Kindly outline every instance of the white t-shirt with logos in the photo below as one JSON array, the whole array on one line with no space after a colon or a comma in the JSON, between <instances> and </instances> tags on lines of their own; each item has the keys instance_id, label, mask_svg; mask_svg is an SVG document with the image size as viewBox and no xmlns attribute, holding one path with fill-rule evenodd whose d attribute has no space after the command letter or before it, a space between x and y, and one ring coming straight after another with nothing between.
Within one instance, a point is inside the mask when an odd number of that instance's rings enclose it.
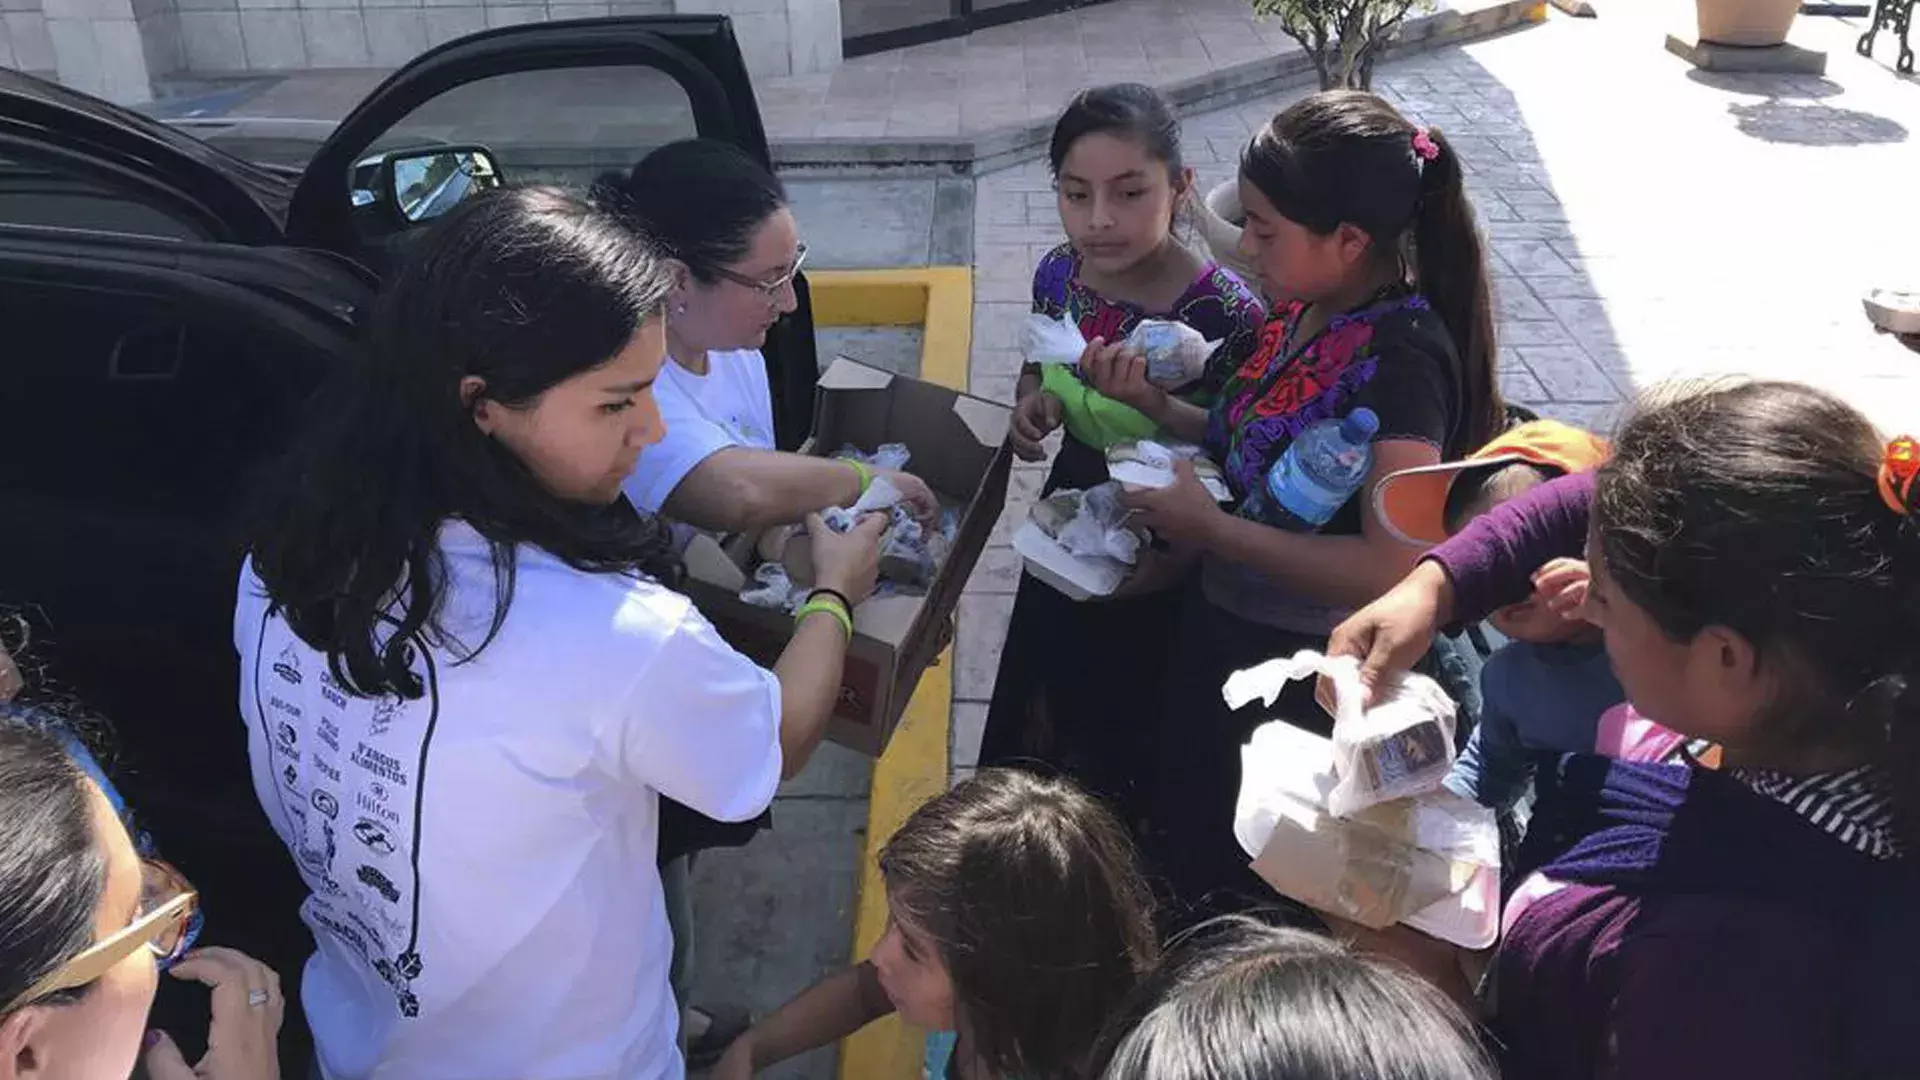
<instances>
[{"instance_id":1,"label":"white t-shirt with logos","mask_svg":"<svg viewBox=\"0 0 1920 1080\"><path fill-rule=\"evenodd\" d=\"M661 442L644 450L623 488L635 505L657 514L674 489L698 464L716 452L734 446L769 450L775 448L772 403L764 356L758 349L708 352L709 373L698 376L671 360L664 364L653 389L666 430Z\"/></svg>"},{"instance_id":2,"label":"white t-shirt with logos","mask_svg":"<svg viewBox=\"0 0 1920 1080\"><path fill-rule=\"evenodd\" d=\"M671 940L656 863L659 795L665 794L716 820L749 820L770 805L780 778L780 691L775 677L731 649L686 598L648 580L576 571L543 551L522 545L510 612L492 642L466 663L456 645L412 649L411 666L426 690L420 699L354 697L343 692L322 655L300 641L268 602L250 561L243 569L234 629L241 662L240 695L257 795L312 892L301 910L319 945L304 974L302 999L330 1080L677 1080L685 1074L676 1046L677 1015L668 981ZM449 582L442 618L455 639L469 648L486 639L495 581L488 546L469 526L453 521L441 531Z\"/></svg>"}]
</instances>

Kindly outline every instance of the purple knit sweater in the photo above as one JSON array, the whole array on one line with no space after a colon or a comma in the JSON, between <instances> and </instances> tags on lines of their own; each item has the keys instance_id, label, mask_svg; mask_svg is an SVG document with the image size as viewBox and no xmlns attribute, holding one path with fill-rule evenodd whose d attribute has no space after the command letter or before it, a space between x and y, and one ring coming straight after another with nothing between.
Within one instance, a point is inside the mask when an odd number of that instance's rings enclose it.
<instances>
[{"instance_id":1,"label":"purple knit sweater","mask_svg":"<svg viewBox=\"0 0 1920 1080\"><path fill-rule=\"evenodd\" d=\"M1920 904L1911 870L1858 854L1784 807L1726 776L1687 766L1632 765L1571 754L1541 776L1540 804L1519 863L1567 886L1527 907L1500 946L1494 965L1495 1031L1503 1045L1503 1080L1782 1080L1920 1076L1920 1064L1904 1037L1920 1007ZM1485 513L1431 554L1453 581L1455 619L1472 622L1529 594L1533 572L1553 558L1583 554L1596 478L1589 472L1562 477Z\"/></svg>"}]
</instances>

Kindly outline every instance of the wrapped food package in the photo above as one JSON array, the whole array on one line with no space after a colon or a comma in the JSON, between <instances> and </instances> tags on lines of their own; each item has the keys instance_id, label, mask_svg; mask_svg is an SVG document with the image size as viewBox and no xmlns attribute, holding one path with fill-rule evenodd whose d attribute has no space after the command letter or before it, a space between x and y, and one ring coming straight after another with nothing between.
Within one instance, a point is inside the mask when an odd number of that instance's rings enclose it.
<instances>
[{"instance_id":1,"label":"wrapped food package","mask_svg":"<svg viewBox=\"0 0 1920 1080\"><path fill-rule=\"evenodd\" d=\"M793 581L782 564L768 561L757 568L753 580L740 593L741 600L754 606L791 612L797 609L804 598L804 589Z\"/></svg>"},{"instance_id":2,"label":"wrapped food package","mask_svg":"<svg viewBox=\"0 0 1920 1080\"><path fill-rule=\"evenodd\" d=\"M1133 570L1143 537L1126 523L1130 513L1118 503L1119 485L1112 481L1084 491L1064 490L1036 502L1013 538L1014 549L1022 556L1028 572L1071 598L1081 601L1112 594Z\"/></svg>"},{"instance_id":3,"label":"wrapped food package","mask_svg":"<svg viewBox=\"0 0 1920 1080\"><path fill-rule=\"evenodd\" d=\"M1198 329L1173 320L1146 319L1137 324L1124 340L1126 351L1141 354L1147 365L1147 380L1166 389L1179 389L1201 378L1220 341L1208 342ZM1023 328L1022 349L1028 363L1076 368L1089 342L1071 320L1036 313L1029 316Z\"/></svg>"},{"instance_id":4,"label":"wrapped food package","mask_svg":"<svg viewBox=\"0 0 1920 1080\"><path fill-rule=\"evenodd\" d=\"M1417 795L1439 788L1455 759L1455 703L1435 681L1417 673L1403 673L1375 687L1373 703L1364 707L1357 660L1349 657L1329 658L1310 650L1233 674L1222 690L1229 704L1235 708L1258 697L1272 703L1285 681L1323 675L1332 688L1335 721L1332 742L1338 783L1328 796L1328 811L1343 818L1381 802Z\"/></svg>"},{"instance_id":5,"label":"wrapped food package","mask_svg":"<svg viewBox=\"0 0 1920 1080\"><path fill-rule=\"evenodd\" d=\"M886 513L890 520L881 542L880 578L904 589L924 588L931 581L951 550L958 533L959 515L953 508L943 508L937 529L930 529L915 518L897 485L885 476L876 476L864 494L850 507L830 507L820 512L824 524L834 532L846 533L867 513ZM790 526L764 534L755 552L763 558L779 561L794 582L810 585L814 579L811 550L804 527ZM877 469L904 466L908 459L905 447L890 443L869 457L850 450L841 455L871 461Z\"/></svg>"},{"instance_id":6,"label":"wrapped food package","mask_svg":"<svg viewBox=\"0 0 1920 1080\"><path fill-rule=\"evenodd\" d=\"M1200 331L1184 323L1169 320L1147 319L1140 322L1126 340L1129 348L1140 353L1146 361L1148 381L1165 389L1177 390L1199 380L1205 373L1209 360L1222 342L1208 342Z\"/></svg>"},{"instance_id":7,"label":"wrapped food package","mask_svg":"<svg viewBox=\"0 0 1920 1080\"><path fill-rule=\"evenodd\" d=\"M1171 486L1175 479L1174 463L1180 459L1191 462L1197 477L1217 502L1228 502L1232 497L1222 469L1208 457L1198 445L1170 439L1129 439L1115 443L1106 450L1109 477L1123 484L1156 489Z\"/></svg>"},{"instance_id":8,"label":"wrapped food package","mask_svg":"<svg viewBox=\"0 0 1920 1080\"><path fill-rule=\"evenodd\" d=\"M1242 751L1242 781L1236 808L1235 835L1259 875L1279 893L1324 912L1376 929L1401 922L1466 948L1485 948L1496 938L1499 918L1499 831L1492 811L1443 789L1371 807L1347 819L1328 812L1327 801L1336 783L1332 741L1278 719L1260 726Z\"/></svg>"}]
</instances>

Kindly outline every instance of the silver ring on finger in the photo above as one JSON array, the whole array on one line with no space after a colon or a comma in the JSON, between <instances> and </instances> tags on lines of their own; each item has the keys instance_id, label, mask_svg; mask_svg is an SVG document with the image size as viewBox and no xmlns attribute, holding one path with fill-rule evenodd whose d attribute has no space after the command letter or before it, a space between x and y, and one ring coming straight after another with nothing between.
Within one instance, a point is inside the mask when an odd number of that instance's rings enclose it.
<instances>
[{"instance_id":1,"label":"silver ring on finger","mask_svg":"<svg viewBox=\"0 0 1920 1080\"><path fill-rule=\"evenodd\" d=\"M256 1009L263 1008L270 1000L270 992L264 989L250 989L248 995L248 1007Z\"/></svg>"}]
</instances>

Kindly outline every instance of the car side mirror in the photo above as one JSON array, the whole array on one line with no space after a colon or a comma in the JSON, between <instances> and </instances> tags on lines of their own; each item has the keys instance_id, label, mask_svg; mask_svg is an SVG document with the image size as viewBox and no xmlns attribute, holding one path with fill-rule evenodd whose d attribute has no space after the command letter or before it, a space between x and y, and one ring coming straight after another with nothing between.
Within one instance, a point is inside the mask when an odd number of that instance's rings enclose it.
<instances>
[{"instance_id":1,"label":"car side mirror","mask_svg":"<svg viewBox=\"0 0 1920 1080\"><path fill-rule=\"evenodd\" d=\"M463 201L501 185L503 178L496 162L487 148L476 146L447 146L394 152L382 157L374 190L408 224L421 224L438 218Z\"/></svg>"}]
</instances>

